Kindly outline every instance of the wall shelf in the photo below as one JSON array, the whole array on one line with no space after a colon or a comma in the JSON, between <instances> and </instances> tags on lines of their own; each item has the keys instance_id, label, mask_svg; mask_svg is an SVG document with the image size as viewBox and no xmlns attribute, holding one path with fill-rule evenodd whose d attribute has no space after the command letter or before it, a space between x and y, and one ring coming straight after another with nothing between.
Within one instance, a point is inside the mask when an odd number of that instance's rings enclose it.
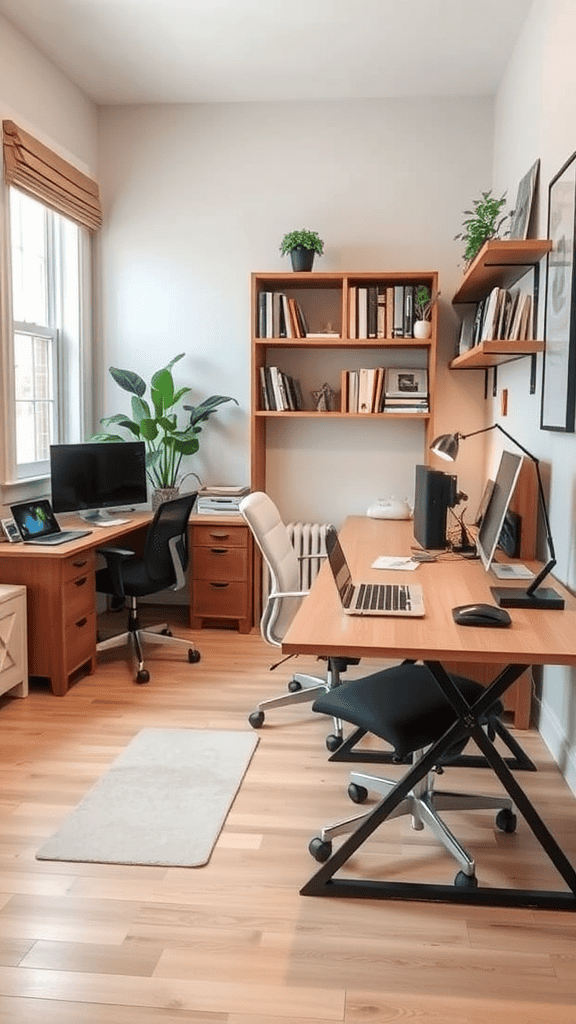
<instances>
[{"instance_id":1,"label":"wall shelf","mask_svg":"<svg viewBox=\"0 0 576 1024\"><path fill-rule=\"evenodd\" d=\"M489 340L480 343L468 351L458 356L449 363L449 368L454 370L465 369L483 369L499 365L539 353L544 351L545 345L544 341L537 340L531 341L523 341Z\"/></svg>"},{"instance_id":2,"label":"wall shelf","mask_svg":"<svg viewBox=\"0 0 576 1024\"><path fill-rule=\"evenodd\" d=\"M453 304L477 302L489 292L496 285L505 288L510 288L532 267L538 263L551 250L552 242L547 239L529 239L527 240L493 240L486 242L464 275L462 282L452 300Z\"/></svg>"}]
</instances>

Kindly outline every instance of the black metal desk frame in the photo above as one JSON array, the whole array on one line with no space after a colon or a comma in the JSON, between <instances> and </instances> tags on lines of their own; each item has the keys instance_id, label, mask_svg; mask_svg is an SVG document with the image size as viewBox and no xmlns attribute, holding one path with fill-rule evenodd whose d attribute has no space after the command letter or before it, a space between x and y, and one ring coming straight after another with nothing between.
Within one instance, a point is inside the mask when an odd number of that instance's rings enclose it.
<instances>
[{"instance_id":1,"label":"black metal desk frame","mask_svg":"<svg viewBox=\"0 0 576 1024\"><path fill-rule=\"evenodd\" d=\"M511 686L527 667L523 665L508 665L493 681L473 705L467 704L440 661L424 660L441 689L458 714L458 719L450 728L398 782L392 791L380 801L354 831L300 890L301 895L347 898L365 898L410 900L558 910L576 910L576 872L555 840L488 735L479 723L483 712ZM437 762L440 756L465 735L474 740L541 846L570 891L521 890L488 887L468 888L446 885L335 877L336 873L387 818L392 811Z\"/></svg>"}]
</instances>

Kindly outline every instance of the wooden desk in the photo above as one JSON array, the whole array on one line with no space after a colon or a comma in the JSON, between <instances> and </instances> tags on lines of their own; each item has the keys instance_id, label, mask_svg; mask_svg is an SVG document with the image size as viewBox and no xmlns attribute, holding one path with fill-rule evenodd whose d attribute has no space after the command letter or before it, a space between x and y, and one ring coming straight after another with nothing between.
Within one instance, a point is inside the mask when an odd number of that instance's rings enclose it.
<instances>
[{"instance_id":1,"label":"wooden desk","mask_svg":"<svg viewBox=\"0 0 576 1024\"><path fill-rule=\"evenodd\" d=\"M380 801L366 819L301 890L306 895L444 900L497 905L576 909L576 874L490 739L477 722L483 710L513 684L529 664L576 664L576 599L556 581L553 586L565 597L564 611L511 609L512 626L500 630L457 626L452 619L452 607L477 602L494 603L489 587L495 583L479 562L456 559L421 565L410 579L423 585L426 613L423 619L344 616L328 565L324 565L281 645L285 652L387 659L408 658L425 661L460 718L416 766L409 769L390 795ZM336 879L334 874L436 762L438 754L466 734L474 740L571 891L565 892L522 891L481 888L469 890L448 886L428 886L357 879ZM351 517L341 532L341 540L354 577L397 582L400 574L369 569L376 555L408 553L412 541L412 523ZM465 703L445 670L456 662L504 666L472 709Z\"/></svg>"},{"instance_id":2,"label":"wooden desk","mask_svg":"<svg viewBox=\"0 0 576 1024\"><path fill-rule=\"evenodd\" d=\"M94 527L89 535L78 540L51 547L8 543L0 544L0 583L24 585L27 589L28 671L30 676L49 677L54 694L62 696L67 692L71 676L84 668L90 673L94 672L96 653L96 598L94 577L97 548L128 538L131 544L138 539L137 534L148 526L152 518L151 512L129 514L129 523L102 528ZM89 528L86 522L75 516L63 520L63 529Z\"/></svg>"}]
</instances>

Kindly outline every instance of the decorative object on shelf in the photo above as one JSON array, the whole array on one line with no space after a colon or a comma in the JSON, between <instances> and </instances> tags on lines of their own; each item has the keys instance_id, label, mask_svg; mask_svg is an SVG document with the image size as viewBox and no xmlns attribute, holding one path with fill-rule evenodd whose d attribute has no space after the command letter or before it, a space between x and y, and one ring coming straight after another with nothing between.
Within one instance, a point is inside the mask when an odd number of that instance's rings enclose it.
<instances>
[{"instance_id":1,"label":"decorative object on shelf","mask_svg":"<svg viewBox=\"0 0 576 1024\"><path fill-rule=\"evenodd\" d=\"M320 389L312 392L313 397L315 401L316 412L327 412L332 411L332 400L338 394L328 383L324 383Z\"/></svg>"},{"instance_id":2,"label":"decorative object on shelf","mask_svg":"<svg viewBox=\"0 0 576 1024\"><path fill-rule=\"evenodd\" d=\"M506 200L506 192L498 200L492 196L492 191L488 190L481 193L480 198L473 201L473 209L464 211L466 219L462 222L464 230L454 236L454 240L461 240L466 244L463 255L466 269L487 240L501 237L501 232L506 220L513 216L514 212L502 213ZM504 237L509 233L505 230Z\"/></svg>"},{"instance_id":3,"label":"decorative object on shelf","mask_svg":"<svg viewBox=\"0 0 576 1024\"><path fill-rule=\"evenodd\" d=\"M415 339L423 340L429 338L431 334L431 312L434 304L441 293L437 291L432 294L426 285L418 285L415 290L414 303L414 311L415 319L413 327L413 335Z\"/></svg>"},{"instance_id":4,"label":"decorative object on shelf","mask_svg":"<svg viewBox=\"0 0 576 1024\"><path fill-rule=\"evenodd\" d=\"M519 183L515 206L511 220L509 235L511 239L523 239L527 238L540 165L541 160L537 159Z\"/></svg>"},{"instance_id":5,"label":"decorative object on shelf","mask_svg":"<svg viewBox=\"0 0 576 1024\"><path fill-rule=\"evenodd\" d=\"M285 233L280 246L281 256L290 253L293 271L312 271L315 254L323 255L324 244L316 232L305 229Z\"/></svg>"},{"instance_id":6,"label":"decorative object on shelf","mask_svg":"<svg viewBox=\"0 0 576 1024\"><path fill-rule=\"evenodd\" d=\"M576 152L566 162L549 184L548 221L548 236L553 245L548 255L547 272L545 329L545 346L542 381L541 429L568 432L575 432L576 384L576 326L574 322L574 263L576 192Z\"/></svg>"},{"instance_id":7,"label":"decorative object on shelf","mask_svg":"<svg viewBox=\"0 0 576 1024\"><path fill-rule=\"evenodd\" d=\"M114 441L143 440L146 445L146 458L147 476L154 490L162 492L164 497L152 495L153 509L162 501L176 496L183 479L190 475L197 477L193 472L180 476L183 458L195 454L199 448L198 434L202 431L202 425L221 404L231 401L238 405L236 399L226 396L211 396L197 406L183 405L182 409L189 413L188 423L181 428L174 410L183 397L192 390L187 385L176 390L171 367L185 356L183 352L174 358L164 367L153 374L150 384L150 403L145 399L147 383L135 372L114 367L109 368L110 375L121 388L132 395L132 420L124 413L103 418L100 422L107 426L114 425L127 431L129 436L116 433L98 433L92 436L91 441Z\"/></svg>"}]
</instances>

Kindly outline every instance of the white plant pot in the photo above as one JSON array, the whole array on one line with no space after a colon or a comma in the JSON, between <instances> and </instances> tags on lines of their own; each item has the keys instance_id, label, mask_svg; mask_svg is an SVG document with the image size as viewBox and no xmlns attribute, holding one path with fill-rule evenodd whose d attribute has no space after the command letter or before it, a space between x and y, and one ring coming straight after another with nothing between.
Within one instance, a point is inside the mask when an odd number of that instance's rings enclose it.
<instances>
[{"instance_id":1,"label":"white plant pot","mask_svg":"<svg viewBox=\"0 0 576 1024\"><path fill-rule=\"evenodd\" d=\"M430 320L418 320L415 321L413 330L414 338L421 340L426 339L430 337L432 328Z\"/></svg>"}]
</instances>

